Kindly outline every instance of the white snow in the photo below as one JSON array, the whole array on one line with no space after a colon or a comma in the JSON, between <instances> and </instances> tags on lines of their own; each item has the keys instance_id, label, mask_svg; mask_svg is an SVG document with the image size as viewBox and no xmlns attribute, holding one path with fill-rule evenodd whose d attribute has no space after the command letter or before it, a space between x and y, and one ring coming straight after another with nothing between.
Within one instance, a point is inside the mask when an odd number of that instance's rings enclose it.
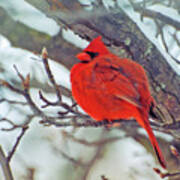
<instances>
[{"instance_id":1,"label":"white snow","mask_svg":"<svg viewBox=\"0 0 180 180\"><path fill-rule=\"evenodd\" d=\"M83 49L84 48L89 44L89 42L81 38L72 31L73 30L67 29L68 30L63 29L62 34L64 39L74 45L78 47Z\"/></svg>"},{"instance_id":2,"label":"white snow","mask_svg":"<svg viewBox=\"0 0 180 180\"><path fill-rule=\"evenodd\" d=\"M39 119L38 118L34 118L27 133L22 140L12 160L12 170L17 174L25 173L25 166L32 166L38 169L37 170L35 180L47 180L51 179L56 180L57 174L60 175L67 163L62 156L57 156L52 150L45 139L49 136L53 143L60 148L66 149L70 156L75 157L83 156L87 155L84 146L79 147L73 143L65 144L61 136L61 130L51 127L44 127L38 123ZM115 180L119 180L119 178L129 180L148 180L146 179L160 180L160 177L151 169L154 167L159 167L159 165L155 164L155 160L151 154L147 152L143 146L131 138L123 138L120 140L107 146L104 156L93 168L88 176L88 180L100 179L100 175L104 175L108 178ZM4 68L5 72L0 74L0 78L4 79L9 81L17 77L16 73L13 67L14 63L23 75L30 73L31 78L35 77L44 84L48 81L47 76L44 70L42 62L33 60L32 57L39 59L40 58L27 51L18 48L12 47L10 42L4 37L0 35L0 67ZM6 8L8 12L15 20L20 21L29 26L40 31L53 35L57 34L59 27L54 21L48 18L41 12L22 0L8 0L4 1L0 1L0 6ZM129 6L128 1L123 0L119 0L119 4L138 25L150 40L160 49L164 56L173 67L175 70L180 72L179 68L165 52L161 46L160 41L155 38L155 24L149 19L144 18L144 23L141 22L139 18L139 14L134 12L132 8ZM24 118L24 113L31 113L27 107L23 107L23 112L13 108L6 103L0 103L0 117L7 117L11 119L15 122L21 122ZM63 66L58 63L50 60L50 66L58 84L61 84L70 89L69 71ZM12 146L20 132L19 129L11 132L4 132L0 131L0 141L5 150L9 150ZM83 48L87 46L88 42L80 38L70 30L63 30L63 36L65 39L78 47ZM100 130L86 129L81 129L75 133L77 137L92 140L99 136ZM17 96L1 87L0 91L2 95L9 99L14 99L24 101L23 97ZM40 106L42 103L39 98L38 93L38 89L31 89L31 93L34 101ZM173 48L172 52L179 57L178 49L175 44L172 43ZM163 134L155 133L170 142L172 137ZM55 96L50 93L44 93L45 97L55 100ZM113 135L120 134L125 135L124 132L113 130ZM46 110L47 113L56 112L57 109L51 109ZM113 6L113 2L109 0L106 7ZM64 102L70 103L70 99L63 97ZM167 33L173 33L175 29L169 28ZM1 123L0 127L7 127L7 123ZM73 128L64 128L63 130L73 131ZM171 37L167 36L167 41L171 41ZM92 0L86 3L91 5ZM2 173L0 170L0 177L2 177ZM144 133L142 129L139 132Z\"/></svg>"},{"instance_id":3,"label":"white snow","mask_svg":"<svg viewBox=\"0 0 180 180\"><path fill-rule=\"evenodd\" d=\"M156 35L156 30L154 22L150 19L145 17L143 20L143 23L140 19L140 13L135 12L129 2L130 1L123 0L119 0L118 2L119 6L123 9L134 22L138 25L141 30L146 36L157 48L161 53L167 61L179 76L180 74L180 65L177 64L164 49L164 46L160 37L157 39L156 40L155 33ZM164 37L166 37L168 44L171 38L172 41L172 36L170 39L169 32L174 32L174 28L170 27L168 27L168 32L167 30L164 34ZM173 46L173 54L172 51L171 53L172 55L177 54L178 54L179 50L179 48L177 48L177 45L174 45L175 43L174 41L174 43L172 47L168 48L170 49L170 52ZM162 13L165 8L165 13L169 8L161 7L163 6L159 7L158 4L155 9L161 12ZM178 19L179 21L179 16L176 16L177 12L176 14L176 12L172 10L167 14L171 14L174 19L175 15L176 17L176 21ZM178 49L177 50L177 52L174 52L174 49ZM179 58L179 56L175 57L178 58ZM152 9L154 10L153 6ZM175 46L176 46L176 48L174 47ZM157 8L158 7L160 8Z\"/></svg>"},{"instance_id":4,"label":"white snow","mask_svg":"<svg viewBox=\"0 0 180 180\"><path fill-rule=\"evenodd\" d=\"M50 35L55 35L58 33L60 28L55 21L49 18L44 14L40 11L25 1L23 0L5 0L7 1L1 0L0 2L0 6L6 9L7 11L11 16L14 20L19 21L30 27L42 32L46 33Z\"/></svg>"},{"instance_id":5,"label":"white snow","mask_svg":"<svg viewBox=\"0 0 180 180\"><path fill-rule=\"evenodd\" d=\"M131 138L125 138L123 139L118 141L118 142L111 144L111 148L107 150L105 155L94 167L91 171L88 177L88 180L100 179L101 175L105 175L105 177L115 180L123 179L124 180L145 180L150 179L157 180L161 180L161 179L158 175L154 173L153 168L154 166L158 167L158 165L156 165L154 160L151 154L148 154L144 147L137 142Z\"/></svg>"}]
</instances>

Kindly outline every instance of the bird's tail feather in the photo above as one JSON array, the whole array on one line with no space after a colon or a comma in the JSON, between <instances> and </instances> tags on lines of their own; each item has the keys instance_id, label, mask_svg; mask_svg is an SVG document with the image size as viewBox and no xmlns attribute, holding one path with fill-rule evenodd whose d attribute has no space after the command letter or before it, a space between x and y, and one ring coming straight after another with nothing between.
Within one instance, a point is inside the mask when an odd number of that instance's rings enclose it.
<instances>
[{"instance_id":1,"label":"bird's tail feather","mask_svg":"<svg viewBox=\"0 0 180 180\"><path fill-rule=\"evenodd\" d=\"M166 169L166 163L164 157L160 148L157 141L155 136L153 132L151 127L150 126L149 122L146 120L140 123L140 125L143 126L143 127L147 132L151 143L153 147L159 161L159 162L164 169Z\"/></svg>"}]
</instances>

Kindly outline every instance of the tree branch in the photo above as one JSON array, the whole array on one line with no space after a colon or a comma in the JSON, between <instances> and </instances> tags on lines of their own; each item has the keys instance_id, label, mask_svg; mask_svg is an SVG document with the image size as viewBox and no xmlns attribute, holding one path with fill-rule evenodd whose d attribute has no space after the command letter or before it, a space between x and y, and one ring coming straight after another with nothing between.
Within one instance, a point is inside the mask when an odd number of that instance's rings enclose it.
<instances>
[{"instance_id":1,"label":"tree branch","mask_svg":"<svg viewBox=\"0 0 180 180\"><path fill-rule=\"evenodd\" d=\"M20 134L17 138L15 143L12 149L8 154L7 158L8 162L10 162L12 157L14 154L17 148L17 147L19 144L26 131L28 128L28 126L24 126L24 128L23 126Z\"/></svg>"},{"instance_id":2,"label":"tree branch","mask_svg":"<svg viewBox=\"0 0 180 180\"><path fill-rule=\"evenodd\" d=\"M6 158L2 148L0 145L0 163L4 174L5 180L13 180L13 178L9 163L8 159Z\"/></svg>"}]
</instances>

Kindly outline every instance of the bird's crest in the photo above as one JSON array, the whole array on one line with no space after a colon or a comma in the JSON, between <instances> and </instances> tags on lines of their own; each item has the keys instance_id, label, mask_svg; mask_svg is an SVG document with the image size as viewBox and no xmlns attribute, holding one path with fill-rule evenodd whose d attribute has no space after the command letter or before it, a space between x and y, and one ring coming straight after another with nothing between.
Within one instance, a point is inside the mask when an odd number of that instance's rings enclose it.
<instances>
[{"instance_id":1,"label":"bird's crest","mask_svg":"<svg viewBox=\"0 0 180 180\"><path fill-rule=\"evenodd\" d=\"M99 53L97 54L101 55L109 53L109 51L105 45L102 41L102 37L100 36L97 37L91 41L89 45L82 51L87 52Z\"/></svg>"}]
</instances>

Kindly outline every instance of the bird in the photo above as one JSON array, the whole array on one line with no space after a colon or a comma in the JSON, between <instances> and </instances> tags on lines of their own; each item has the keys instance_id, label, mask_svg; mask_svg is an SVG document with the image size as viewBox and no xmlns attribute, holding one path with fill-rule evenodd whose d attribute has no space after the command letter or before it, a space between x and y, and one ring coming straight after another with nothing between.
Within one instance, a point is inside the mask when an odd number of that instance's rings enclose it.
<instances>
[{"instance_id":1,"label":"bird","mask_svg":"<svg viewBox=\"0 0 180 180\"><path fill-rule=\"evenodd\" d=\"M119 57L109 51L109 50L103 42L101 36L98 36L90 42L88 46L75 56L80 61L72 67L70 74L71 83L72 95L79 106L91 117L96 121L105 121L112 122L119 119L128 120L135 119L139 124L139 125L145 129L149 137L151 143L153 147L158 159L161 166L166 169L166 163L164 157L154 134L150 125L149 118L149 113L156 105L155 99L151 96L150 87L146 73L143 67L138 63L133 60Z\"/></svg>"}]
</instances>

